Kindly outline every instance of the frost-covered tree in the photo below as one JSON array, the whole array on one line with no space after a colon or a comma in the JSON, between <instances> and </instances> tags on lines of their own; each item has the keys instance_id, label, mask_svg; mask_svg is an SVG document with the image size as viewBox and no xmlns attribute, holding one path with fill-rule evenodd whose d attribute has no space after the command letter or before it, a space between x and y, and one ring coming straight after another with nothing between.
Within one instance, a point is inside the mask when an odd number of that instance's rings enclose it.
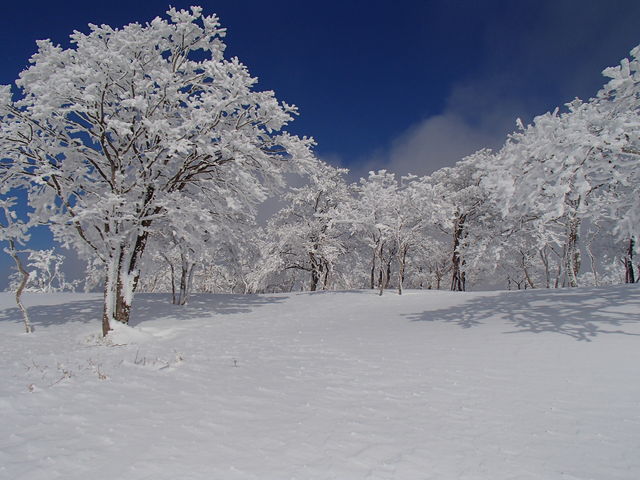
<instances>
[{"instance_id":1,"label":"frost-covered tree","mask_svg":"<svg viewBox=\"0 0 640 480\"><path fill-rule=\"evenodd\" d=\"M481 150L465 158L452 167L440 169L432 174L426 181L431 187L427 197L433 212L433 222L443 231L448 233L450 240L450 272L451 278L450 289L456 291L464 291L467 285L468 271L472 261L476 264L481 258L491 221L491 207L485 187L481 182L486 164L491 162L492 154L490 150Z\"/></svg>"},{"instance_id":2,"label":"frost-covered tree","mask_svg":"<svg viewBox=\"0 0 640 480\"><path fill-rule=\"evenodd\" d=\"M214 252L214 261L206 264L200 273L200 277L196 276L196 283L200 292L223 292L247 294L256 292L256 270L260 257L259 243L257 239L263 237L263 229L255 225L249 229L242 229L242 236L238 236L235 240L218 244Z\"/></svg>"},{"instance_id":3,"label":"frost-covered tree","mask_svg":"<svg viewBox=\"0 0 640 480\"><path fill-rule=\"evenodd\" d=\"M186 240L176 229L169 232L163 232L160 237L156 238L158 242L157 246L159 255L154 258L155 261L159 257L164 265L170 271L170 278L172 298L172 303L176 305L185 305L192 290L193 284L193 280L198 264L202 262L202 257L205 251L197 248Z\"/></svg>"},{"instance_id":4,"label":"frost-covered tree","mask_svg":"<svg viewBox=\"0 0 640 480\"><path fill-rule=\"evenodd\" d=\"M28 256L25 268L28 270L29 276L28 282L25 289L26 291L42 293L50 293L66 291L74 291L79 281L67 282L63 267L65 260L65 256L60 253L56 253L54 248L41 250L27 250ZM19 274L16 279L12 278L12 284L19 285L23 276Z\"/></svg>"},{"instance_id":5,"label":"frost-covered tree","mask_svg":"<svg viewBox=\"0 0 640 480\"><path fill-rule=\"evenodd\" d=\"M152 262L161 262L166 266L170 274L172 297L172 303L179 305L185 305L192 290L194 276L197 270L203 263L210 253L214 239L219 242L224 238L223 231L226 227L227 219L222 219L200 199L187 197L182 204L175 207L180 213L167 220L163 219L158 219L155 232L150 238L150 244L147 250L157 254L150 258Z\"/></svg>"},{"instance_id":6,"label":"frost-covered tree","mask_svg":"<svg viewBox=\"0 0 640 480\"><path fill-rule=\"evenodd\" d=\"M249 293L252 288L251 274L258 262L256 257L255 246L261 236L261 231L253 222L247 223L247 218L238 217L230 224L207 223L206 216L185 215L184 223L181 228L153 235L143 260L140 287L141 291L150 292L171 292L173 304L185 305L191 293L218 293L222 292ZM198 216L203 222L192 221Z\"/></svg>"},{"instance_id":7,"label":"frost-covered tree","mask_svg":"<svg viewBox=\"0 0 640 480\"><path fill-rule=\"evenodd\" d=\"M625 273L625 282L630 283L637 282L640 274L640 266L634 258L638 252L638 239L640 235L640 142L640 44L630 51L630 58L622 59L618 66L605 69L602 74L610 79L598 93L597 98L588 103L590 112L587 131L589 140L596 145L601 153L600 166L594 167L610 188L601 190L603 199L603 210L606 216L615 223L614 231L625 250L623 262Z\"/></svg>"},{"instance_id":8,"label":"frost-covered tree","mask_svg":"<svg viewBox=\"0 0 640 480\"><path fill-rule=\"evenodd\" d=\"M351 248L369 250L359 258L369 258L368 275L368 286L373 289L377 284L380 296L394 281L401 295L405 277L409 254L421 241L421 229L425 220L422 204L423 200L421 191L418 187L417 177L411 175L402 177L398 180L394 174L385 170L369 172L369 177L360 179L359 183L352 186L354 198L340 208L339 221L349 226L360 245Z\"/></svg>"},{"instance_id":9,"label":"frost-covered tree","mask_svg":"<svg viewBox=\"0 0 640 480\"><path fill-rule=\"evenodd\" d=\"M489 179L494 185L506 221L515 237L525 231L534 242L544 266L547 284L577 286L582 264L581 251L589 251L593 274L597 275L590 246L604 223L618 235L618 241L628 246L624 264L628 279L633 277L634 242L638 234L640 170L637 163L640 158L640 64L638 60L640 48L631 50L632 60L624 59L618 67L606 69L603 73L611 79L596 97L586 102L576 100L566 105L566 111L557 110L537 117L526 127L520 124L520 131L513 133L490 167ZM555 270L555 281L550 281L551 270Z\"/></svg>"},{"instance_id":10,"label":"frost-covered tree","mask_svg":"<svg viewBox=\"0 0 640 480\"><path fill-rule=\"evenodd\" d=\"M412 266L407 272L405 282L410 288L429 289L435 289L437 290L442 289L451 269L451 258L449 248L449 242L443 240L443 235L438 234L432 225L427 225L420 240L422 242L413 249L409 255L409 261Z\"/></svg>"},{"instance_id":11,"label":"frost-covered tree","mask_svg":"<svg viewBox=\"0 0 640 480\"><path fill-rule=\"evenodd\" d=\"M425 201L423 183L419 182L417 177L409 175L401 177L395 195L390 195L388 207L391 213L387 227L395 244L393 249L395 253L398 294L402 294L410 256L417 248L425 248L422 244L425 234L425 228L431 217L431 206Z\"/></svg>"},{"instance_id":12,"label":"frost-covered tree","mask_svg":"<svg viewBox=\"0 0 640 480\"><path fill-rule=\"evenodd\" d=\"M398 192L398 183L394 174L385 170L371 171L367 178L361 178L358 184L354 186L355 198L353 202L342 210L341 221L348 224L369 250L370 263L369 270L369 286L372 290L377 284L380 296L388 286L391 280L392 263L397 253L397 246L393 230Z\"/></svg>"},{"instance_id":13,"label":"frost-covered tree","mask_svg":"<svg viewBox=\"0 0 640 480\"><path fill-rule=\"evenodd\" d=\"M29 201L38 214L46 212L57 238L100 260L105 272L103 334L108 332L112 321L128 323L133 296L139 280L140 263L150 235L161 229L166 229L183 213L179 207L186 204L201 204L224 222L225 213L248 212L273 189L283 184L282 171L311 162L311 139L300 139L281 131L296 113L296 108L277 101L272 91L254 91L256 81L237 58L224 59L224 32L215 16L204 16L198 6L189 11L169 9L168 19L156 18L146 25L136 23L117 29L107 26L90 25L89 33L73 32L70 49L57 46L47 40L38 42L38 50L15 84L21 89L19 99L12 101L9 86L0 89L0 145L4 153L0 165L0 181L7 176L20 176L29 191Z\"/></svg>"},{"instance_id":14,"label":"frost-covered tree","mask_svg":"<svg viewBox=\"0 0 640 480\"><path fill-rule=\"evenodd\" d=\"M3 250L11 256L14 261L19 277L17 284L15 286L15 297L16 303L22 314L26 333L32 333L32 328L27 310L21 300L21 296L27 285L30 276L20 257L21 250L17 247L24 244L29 240L29 236L28 232L31 226L29 220L25 221L19 219L14 209L16 202L16 197L9 197L2 199L0 197L0 242L7 242L7 247ZM1 187L0 193L4 193Z\"/></svg>"},{"instance_id":15,"label":"frost-covered tree","mask_svg":"<svg viewBox=\"0 0 640 480\"><path fill-rule=\"evenodd\" d=\"M308 290L313 291L329 288L335 266L340 256L345 253L345 242L348 236L346 229L338 221L340 208L351 202L344 176L346 169L338 169L319 162L309 176L308 183L301 187L293 188L285 197L286 204L268 223L263 251L264 260L260 269L264 281L274 274L282 273L287 270L299 270L308 274Z\"/></svg>"}]
</instances>

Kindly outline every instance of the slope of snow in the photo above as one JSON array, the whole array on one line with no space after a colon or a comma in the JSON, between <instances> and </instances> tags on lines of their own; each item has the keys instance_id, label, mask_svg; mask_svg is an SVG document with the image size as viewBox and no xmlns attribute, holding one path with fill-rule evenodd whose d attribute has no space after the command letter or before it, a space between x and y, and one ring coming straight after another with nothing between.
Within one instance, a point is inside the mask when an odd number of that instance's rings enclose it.
<instances>
[{"instance_id":1,"label":"slope of snow","mask_svg":"<svg viewBox=\"0 0 640 480\"><path fill-rule=\"evenodd\" d=\"M26 296L36 332L22 334L21 318L9 293L0 295L0 478L29 480L74 479L225 479L640 479L640 290L636 285L613 288L487 293L411 292L401 296L364 291L248 296L195 296L185 308L169 305L167 296L138 295L134 303L134 327L119 327L106 341L99 338L101 301L98 295L66 294Z\"/></svg>"}]
</instances>

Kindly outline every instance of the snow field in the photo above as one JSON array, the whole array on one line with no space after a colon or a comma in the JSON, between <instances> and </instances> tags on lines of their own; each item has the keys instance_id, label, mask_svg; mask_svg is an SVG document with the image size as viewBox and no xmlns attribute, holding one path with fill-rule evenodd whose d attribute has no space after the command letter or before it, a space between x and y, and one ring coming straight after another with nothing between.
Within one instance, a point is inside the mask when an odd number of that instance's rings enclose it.
<instances>
[{"instance_id":1,"label":"snow field","mask_svg":"<svg viewBox=\"0 0 640 480\"><path fill-rule=\"evenodd\" d=\"M636 285L599 289L484 293L410 292L402 296L365 291L246 296L197 294L186 307L171 306L164 295L138 295L134 303L133 326L120 328L105 342L99 338L101 301L98 295L66 294L26 296L36 332L24 335L19 314L9 294L0 294L1 387L0 398L0 478L15 479L395 479L638 479L640 472L640 291Z\"/></svg>"}]
</instances>

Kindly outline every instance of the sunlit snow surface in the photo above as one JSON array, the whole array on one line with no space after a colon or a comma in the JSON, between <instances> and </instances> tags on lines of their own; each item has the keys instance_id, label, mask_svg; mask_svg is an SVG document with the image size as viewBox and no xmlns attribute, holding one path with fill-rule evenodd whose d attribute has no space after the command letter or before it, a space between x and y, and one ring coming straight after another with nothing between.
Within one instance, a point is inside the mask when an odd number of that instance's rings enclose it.
<instances>
[{"instance_id":1,"label":"sunlit snow surface","mask_svg":"<svg viewBox=\"0 0 640 480\"><path fill-rule=\"evenodd\" d=\"M106 344L99 339L101 302L98 295L65 294L26 296L36 333L24 335L19 314L10 294L0 294L0 479L93 479L209 479L640 479L640 287L622 286L613 288L489 293L410 292L400 297L390 292L379 298L373 291L247 296L225 295L195 296L185 308L169 305L166 296L138 295L134 303L134 328L119 328Z\"/></svg>"}]
</instances>

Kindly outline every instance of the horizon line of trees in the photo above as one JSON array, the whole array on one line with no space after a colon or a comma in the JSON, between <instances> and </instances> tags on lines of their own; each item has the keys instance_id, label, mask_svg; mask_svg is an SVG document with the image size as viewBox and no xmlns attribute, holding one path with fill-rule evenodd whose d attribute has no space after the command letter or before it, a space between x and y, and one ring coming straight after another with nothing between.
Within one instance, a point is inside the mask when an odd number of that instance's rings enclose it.
<instances>
[{"instance_id":1,"label":"horizon line of trees","mask_svg":"<svg viewBox=\"0 0 640 480\"><path fill-rule=\"evenodd\" d=\"M412 175L398 177L382 169L351 185L344 182L347 171L318 162L304 186L290 189L284 197L286 204L264 227L252 225L251 241L216 246L217 250L191 250L193 257L186 270L176 258L185 259L184 243L173 261L163 252L164 263L152 258L149 279L142 287L149 291L166 291L169 279L174 292L177 285L187 285L187 291L216 292L266 292L327 289L378 288L381 295L386 288L444 288L461 291L478 284L506 288L552 288L639 282L640 263L637 256L640 213L640 45L630 51L631 57L602 72L609 80L593 99L585 102L577 99L554 111L536 117L529 126L517 120L518 129L509 136L500 151L480 150L454 165L420 178Z\"/></svg>"},{"instance_id":2,"label":"horizon line of trees","mask_svg":"<svg viewBox=\"0 0 640 480\"><path fill-rule=\"evenodd\" d=\"M277 101L273 92L254 91L256 81L237 58L224 59L224 34L216 16L204 16L200 7L184 10L169 9L168 18L117 28L90 25L90 33L73 32L68 50L44 40L16 83L21 95L14 101L11 86L0 86L0 199L0 240L5 240L21 274L14 281L17 290L74 288L60 275L59 258L52 252L31 253L29 270L20 265L20 245L24 246L34 225L49 225L57 241L76 250L89 264L85 288L104 290L103 335L115 320L127 324L135 291L172 292L173 303L184 304L192 292L234 292L241 293L354 288L388 289L421 288L464 290L500 278L508 288L553 288L638 282L637 240L640 215L640 45L629 52L631 57L602 72L609 80L594 98L584 102L577 99L518 128L498 151L481 150L426 177L402 176L380 169L352 185L345 181L346 170L329 166L312 155L313 139L296 137L283 130L297 113L296 107ZM285 205L264 226L256 223L256 206L273 195L281 195ZM29 210L27 219L16 214L17 192L26 194ZM302 176L304 185L286 188L288 175Z\"/></svg>"}]
</instances>

